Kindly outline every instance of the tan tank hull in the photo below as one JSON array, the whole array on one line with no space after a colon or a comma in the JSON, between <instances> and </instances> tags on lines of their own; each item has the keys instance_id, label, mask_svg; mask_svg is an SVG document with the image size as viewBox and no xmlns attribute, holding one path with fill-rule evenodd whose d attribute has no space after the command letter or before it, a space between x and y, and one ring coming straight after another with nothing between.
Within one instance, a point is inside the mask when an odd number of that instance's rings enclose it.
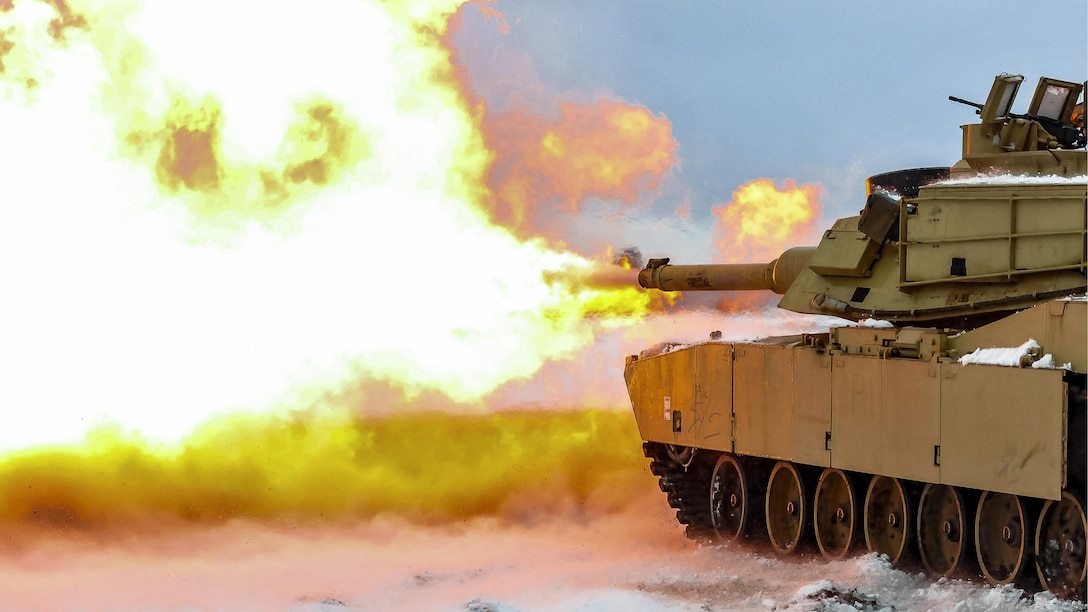
<instances>
[{"instance_id":1,"label":"tan tank hull","mask_svg":"<svg viewBox=\"0 0 1088 612\"><path fill-rule=\"evenodd\" d=\"M950 548L971 550L963 535L977 529L983 537L1018 538L1011 546L1021 561L1012 575L1002 555L981 552L982 574L998 584L1026 575L1032 550L1052 545L1054 529L1035 532L1059 519L1031 523L1045 503L1068 510L1062 494L1083 495L1085 430L1083 381L1088 359L1088 301L1051 301L976 330L951 337L940 329L843 327L819 334L747 343L710 342L627 358L625 377L639 430L665 489L683 476L701 481L685 495L669 494L691 535L722 538L761 537L760 518L773 545L788 554L809 538L831 559L863 544L896 560L916 552L941 576ZM980 348L1020 345L1031 338L1064 369L961 364L957 358ZM714 490L723 488L716 468L724 461L747 480L737 505L747 504L748 524L731 526L720 515L728 500L713 504ZM947 512L947 499L932 501L941 491L967 496L970 503L932 527L932 513ZM814 496L829 477L841 479L850 494ZM819 521L840 526L852 516L848 537L811 526ZM1014 499L1023 516L987 518ZM780 494L771 486L783 480L796 485L795 495ZM937 529L936 543L916 544L917 536ZM952 546L946 529L959 534L960 541ZM926 500L927 516L920 513L919 500ZM959 560L950 566L960 571L967 562Z\"/></svg>"},{"instance_id":2,"label":"tan tank hull","mask_svg":"<svg viewBox=\"0 0 1088 612\"><path fill-rule=\"evenodd\" d=\"M836 328L829 334L754 343L704 343L642 358L630 357L624 371L634 412L643 440L884 475L930 483L940 483L1045 499L1059 499L1066 477L1063 440L1067 440L1065 370L960 364L953 356L923 355L891 357L888 347L904 334L920 335L925 341L947 346L950 339L938 330ZM1085 371L1087 302L1057 301L1033 308L993 325L1005 327L1019 325L1023 336L1004 343L1020 344L1029 337L1042 338L1041 348L1059 363L1073 363ZM957 338L955 355L979 348ZM997 343L983 327L975 336ZM1048 332L1046 327L1062 330L1059 336Z\"/></svg>"}]
</instances>

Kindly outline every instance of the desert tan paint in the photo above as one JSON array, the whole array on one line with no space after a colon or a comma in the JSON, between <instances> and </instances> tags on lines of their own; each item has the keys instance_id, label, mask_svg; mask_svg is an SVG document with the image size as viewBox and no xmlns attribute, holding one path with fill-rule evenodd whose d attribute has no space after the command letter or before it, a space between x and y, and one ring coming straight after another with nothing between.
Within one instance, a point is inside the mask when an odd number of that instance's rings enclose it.
<instances>
[{"instance_id":1,"label":"desert tan paint","mask_svg":"<svg viewBox=\"0 0 1088 612\"><path fill-rule=\"evenodd\" d=\"M950 357L898 358L880 347L893 346L896 334L918 336L916 330L876 330L843 327L836 350L824 350L802 343L705 343L645 358L630 357L624 372L642 439L868 473L1057 500L1065 477L1066 391L1061 370L962 364ZM1009 329L1034 330L1045 351L1053 351L1058 359L1084 363L1086 302L1054 301L943 342L967 352L993 341L993 346L1009 345ZM679 431L673 414L680 411Z\"/></svg>"},{"instance_id":2,"label":"desert tan paint","mask_svg":"<svg viewBox=\"0 0 1088 612\"><path fill-rule=\"evenodd\" d=\"M1068 183L1051 185L933 185L923 188L914 203L917 208L909 214L901 215L905 235L901 246L902 286L928 282L955 281L983 278L1002 280L1035 274L1043 270L1080 270L1084 263L1085 209L1085 188L1083 184ZM961 257L965 262L965 276L956 277L949 274L949 260Z\"/></svg>"},{"instance_id":3,"label":"desert tan paint","mask_svg":"<svg viewBox=\"0 0 1088 612\"><path fill-rule=\"evenodd\" d=\"M934 447L940 445L940 405L938 364L909 360L888 360L862 355L835 355L832 360L833 370L832 466L837 468L929 482L938 482L939 467L934 463Z\"/></svg>"},{"instance_id":4,"label":"desert tan paint","mask_svg":"<svg viewBox=\"0 0 1088 612\"><path fill-rule=\"evenodd\" d=\"M831 395L829 358L811 347L749 344L736 344L735 348L734 385L735 451L739 454L751 455L822 466L830 466L830 453L826 447L826 432L831 431ZM755 406L750 410L736 409L741 406ZM794 423L795 427L782 427L782 423Z\"/></svg>"},{"instance_id":5,"label":"desert tan paint","mask_svg":"<svg viewBox=\"0 0 1088 612\"><path fill-rule=\"evenodd\" d=\"M625 370L625 378L642 439L673 444L725 451L732 449L732 345L723 343L706 343L677 350L640 360L630 360Z\"/></svg>"},{"instance_id":6,"label":"desert tan paint","mask_svg":"<svg viewBox=\"0 0 1088 612\"><path fill-rule=\"evenodd\" d=\"M993 366L963 366L957 363L943 363L942 368L941 395L941 419L942 433L940 483L1055 500L1060 497L1064 476L1066 397L1061 370L1050 370Z\"/></svg>"}]
</instances>

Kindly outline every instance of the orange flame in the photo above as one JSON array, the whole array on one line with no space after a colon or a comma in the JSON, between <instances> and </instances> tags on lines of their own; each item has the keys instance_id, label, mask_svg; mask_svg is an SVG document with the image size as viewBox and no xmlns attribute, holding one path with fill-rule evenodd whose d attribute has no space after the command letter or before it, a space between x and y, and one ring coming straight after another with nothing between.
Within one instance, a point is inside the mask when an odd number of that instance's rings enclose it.
<instances>
[{"instance_id":1,"label":"orange flame","mask_svg":"<svg viewBox=\"0 0 1088 612\"><path fill-rule=\"evenodd\" d=\"M729 204L713 207L713 212L717 218L717 228L720 238L715 243L723 262L761 262L773 260L784 250L792 246L803 246L814 238L815 224L821 213L821 206L819 202L820 189L818 185L803 184L799 187L788 178L780 190L771 179L757 179L737 188Z\"/></svg>"},{"instance_id":2,"label":"orange flame","mask_svg":"<svg viewBox=\"0 0 1088 612\"><path fill-rule=\"evenodd\" d=\"M623 319L638 319L655 312L662 312L676 301L674 294L657 291L645 291L638 286L637 277L638 271L632 268L629 261L624 257L619 265L596 262L589 266L570 267L546 274L545 279L576 298L585 317L602 318L605 327L624 323Z\"/></svg>"},{"instance_id":3,"label":"orange flame","mask_svg":"<svg viewBox=\"0 0 1088 612\"><path fill-rule=\"evenodd\" d=\"M496 151L498 159L489 181L497 197L491 214L497 222L513 229L521 236L543 235L561 239L561 229L548 225L553 221L547 213L557 207L562 210L579 211L588 198L612 199L632 204L642 190L655 189L658 182L675 163L677 146L671 132L671 124L665 116L655 114L642 106L602 99L590 104L560 103L559 117L553 118L517 111L486 118L482 127L489 145Z\"/></svg>"},{"instance_id":4,"label":"orange flame","mask_svg":"<svg viewBox=\"0 0 1088 612\"><path fill-rule=\"evenodd\" d=\"M768 262L776 258L785 250L793 246L804 246L813 242L819 230L815 225L821 214L819 185L804 184L798 187L793 180L786 179L780 190L771 179L760 178L748 183L735 190L729 203L712 209L717 220L716 233L720 236L715 242L721 261L727 263ZM777 297L767 292L733 292L718 300L718 309L729 312L736 312L766 309L777 302Z\"/></svg>"},{"instance_id":5,"label":"orange flame","mask_svg":"<svg viewBox=\"0 0 1088 612\"><path fill-rule=\"evenodd\" d=\"M7 337L6 350L23 355L4 400L28 406L22 429L0 435L0 448L78 438L95 419L113 420L155 439L178 440L213 414L292 407L295 396L344 387L362 375L401 384L412 392L437 389L459 402L477 402L506 382L530 377L549 361L575 358L605 330L633 323L651 311L656 298L614 275L611 265L563 249L562 241L522 240L484 214L492 201L507 201L491 188L498 178L506 194L520 191L539 178L543 185L519 206L547 199L575 209L589 196L632 201L673 163L676 146L667 120L641 107L610 101L563 105L558 120L516 113L496 121L510 139L491 140L482 109L468 96L452 63L446 29L463 2L346 3L342 19L311 18L304 23L277 10L253 45L237 46L237 32L251 23L251 11L232 4L210 20L201 4L130 3L115 11L86 4L88 32L70 30L62 44L44 30L54 11L12 10L27 21L17 42L30 44L12 59L32 68L33 50L47 49L46 62L87 61L45 77L31 96L1 113L9 143L50 141L13 160L10 201L36 201L35 207L13 207L4 225L17 230L0 244L3 255L42 262L13 281L13 291L30 297L11 318L28 321ZM304 26L321 29L313 45L287 49L280 35ZM29 347L49 345L64 337L70 362L62 365ZM70 180L42 183L41 168L64 167ZM365 58L346 79L339 61L346 52ZM63 296L75 285L86 293L93 312ZM208 52L194 53L185 43L198 31ZM398 290L397 302L375 299L376 288ZM61 388L47 384L60 370L74 382ZM102 357L101 329L115 334ZM69 398L77 388L95 389L79 402ZM67 253L74 257L40 257L38 252ZM54 279L44 292L35 276ZM94 95L100 104L70 104Z\"/></svg>"},{"instance_id":6,"label":"orange flame","mask_svg":"<svg viewBox=\"0 0 1088 612\"><path fill-rule=\"evenodd\" d=\"M628 413L526 413L465 417L428 413L363 422L351 415L356 403L282 419L282 412L365 379L384 381L407 395L435 392L463 407L591 346L599 333L638 321L662 297L638 290L631 271L534 240L521 240L480 213L494 200L522 236L539 234L537 207L552 203L575 211L591 197L633 202L674 164L676 147L668 120L638 106L612 101L562 105L558 120L515 113L487 122L453 83L442 30L459 3L345 3L347 18L312 20L322 35L296 49L271 34L264 44L238 46L237 33L252 24L251 10L230 5L210 19L202 8L153 2L125 4L125 19L89 7L85 33L63 0L56 0L57 32L34 26L49 61L86 60L54 74L36 67L23 30L4 64L43 75L33 94L0 113L12 152L27 142L26 155L11 155L11 202L35 202L6 209L3 257L37 262L8 279L13 292L25 296L6 317L4 402L21 408L20 422L0 435L0 527L90 530L248 519L349 520L390 512L429 521L547 511L555 504L627 503L597 486L606 478L644 478L633 422ZM294 33L299 15L270 9L267 28ZM343 54L366 58L344 79ZM87 427L102 421L118 425L82 439ZM208 53L192 53L186 44L196 32ZM42 181L42 167L66 176L64 181ZM11 449L76 439L73 445ZM304 80L280 78L286 67ZM264 413L224 417L247 409Z\"/></svg>"}]
</instances>

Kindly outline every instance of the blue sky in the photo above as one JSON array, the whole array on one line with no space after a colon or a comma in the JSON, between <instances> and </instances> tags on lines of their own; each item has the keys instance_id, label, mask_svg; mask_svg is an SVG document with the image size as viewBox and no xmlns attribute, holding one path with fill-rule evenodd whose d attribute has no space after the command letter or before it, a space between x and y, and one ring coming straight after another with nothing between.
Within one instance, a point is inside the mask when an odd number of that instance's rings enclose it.
<instances>
[{"instance_id":1,"label":"blue sky","mask_svg":"<svg viewBox=\"0 0 1088 612\"><path fill-rule=\"evenodd\" d=\"M537 78L558 94L590 96L607 95L643 105L670 118L679 147L680 165L651 208L656 214L674 211L679 199L691 197L693 220L708 220L712 204L727 202L735 188L758 177L822 184L824 209L833 217L854 214L863 204L864 177L896 168L949 165L960 157L960 125L974 121L973 109L948 101L948 95L983 101L997 73L1021 73L1028 79L1014 108L1023 111L1040 75L1082 82L1088 75L1088 4L1081 0L1030 3L1010 0L953 2L930 0L896 3L852 1L700 2L623 1L601 2L498 0L494 6L508 18L509 34L499 35L492 24L466 18L466 31L481 39L487 50L469 61L502 69L511 55L528 54ZM489 107L501 111L507 101L490 97Z\"/></svg>"}]
</instances>

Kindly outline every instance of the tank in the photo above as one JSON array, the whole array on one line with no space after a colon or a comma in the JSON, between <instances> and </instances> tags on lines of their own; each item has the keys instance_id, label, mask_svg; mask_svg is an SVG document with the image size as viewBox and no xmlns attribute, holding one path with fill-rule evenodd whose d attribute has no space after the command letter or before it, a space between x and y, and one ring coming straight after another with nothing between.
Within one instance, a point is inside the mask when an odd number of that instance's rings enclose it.
<instances>
[{"instance_id":1,"label":"tank","mask_svg":"<svg viewBox=\"0 0 1088 612\"><path fill-rule=\"evenodd\" d=\"M770 263L674 265L666 258L650 259L638 277L641 287L665 291L770 291L782 296L778 307L799 313L840 317L844 323L821 332L747 342L724 342L719 331L695 345L663 344L626 358L624 376L649 465L689 537L727 543L766 542L782 556L809 550L831 560L866 551L885 554L894 565L920 566L933 577L975 576L996 585L1011 583L1076 599L1085 597L1086 377L1088 370L1088 302L1085 298L1088 245L1088 188L1081 84L1042 77L1026 114L1010 112L1023 76L1001 74L983 104L949 98L975 107L980 122L962 126L962 159L951 166L893 171L870 178L861 214L836 221L816 245L792 248Z\"/></svg>"}]
</instances>

